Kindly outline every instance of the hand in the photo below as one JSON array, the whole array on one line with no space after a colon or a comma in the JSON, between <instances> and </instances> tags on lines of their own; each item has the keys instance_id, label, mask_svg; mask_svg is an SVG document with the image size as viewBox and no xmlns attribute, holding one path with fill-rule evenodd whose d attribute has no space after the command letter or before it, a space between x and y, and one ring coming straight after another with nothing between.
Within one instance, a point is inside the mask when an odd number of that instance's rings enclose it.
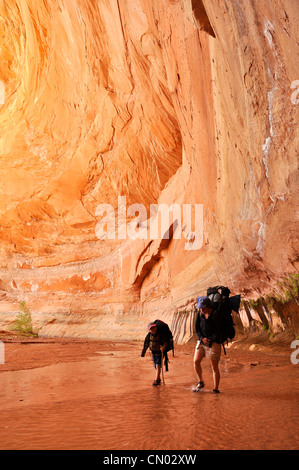
<instances>
[{"instance_id":1,"label":"hand","mask_svg":"<svg viewBox=\"0 0 299 470\"><path fill-rule=\"evenodd\" d=\"M208 346L210 342L211 341L207 338L203 338L202 340L203 344L207 345Z\"/></svg>"}]
</instances>

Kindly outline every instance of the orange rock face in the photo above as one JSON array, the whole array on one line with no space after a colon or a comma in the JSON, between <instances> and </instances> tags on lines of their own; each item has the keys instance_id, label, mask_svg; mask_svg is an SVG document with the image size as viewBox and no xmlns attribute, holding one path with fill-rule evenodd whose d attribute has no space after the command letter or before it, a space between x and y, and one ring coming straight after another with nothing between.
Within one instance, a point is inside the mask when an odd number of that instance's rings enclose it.
<instances>
[{"instance_id":1,"label":"orange rock face","mask_svg":"<svg viewBox=\"0 0 299 470\"><path fill-rule=\"evenodd\" d=\"M193 314L178 315L212 284L228 284L234 292L252 296L267 293L283 276L298 271L298 222L296 210L298 192L298 35L299 13L294 1L248 2L205 0L105 0L97 3L86 0L17 0L13 2L3 0L0 4L0 99L0 194L0 324L6 328L18 312L18 302L25 300L42 334L112 338L142 337L145 323L157 315L174 324L181 341L192 333ZM185 249L198 229L183 222L177 229L171 216L168 225L169 237L165 239L163 229L156 238L150 231L151 206L163 203L180 207L200 205L203 212L201 242L197 249ZM115 238L99 237L97 230L105 214L98 209L107 203L113 210ZM135 213L133 203L145 208L137 227L129 228ZM126 214L119 207L119 197L126 198ZM139 228L145 226L143 239Z\"/></svg>"}]
</instances>

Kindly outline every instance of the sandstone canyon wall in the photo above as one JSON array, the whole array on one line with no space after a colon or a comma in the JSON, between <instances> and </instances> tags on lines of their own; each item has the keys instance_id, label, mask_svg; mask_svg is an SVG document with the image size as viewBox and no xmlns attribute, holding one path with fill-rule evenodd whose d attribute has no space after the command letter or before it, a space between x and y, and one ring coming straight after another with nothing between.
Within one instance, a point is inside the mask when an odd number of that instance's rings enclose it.
<instances>
[{"instance_id":1,"label":"sandstone canyon wall","mask_svg":"<svg viewBox=\"0 0 299 470\"><path fill-rule=\"evenodd\" d=\"M173 325L177 341L186 341L193 333L194 301L209 285L224 284L247 299L257 299L275 291L279 282L298 272L298 219L296 209L298 198L298 102L295 85L299 79L298 38L299 13L297 0L0 0L0 79L5 87L5 99L0 108L0 326L5 330L14 321L20 300L26 302L42 335L124 339L143 338L147 321L160 317ZM119 197L126 198L127 207L141 203L147 210L140 224L146 224L152 204L202 205L203 213L203 242L199 249L186 250L188 228L183 227L180 238L173 235L173 227L169 239L118 237ZM98 207L107 203L116 210L116 239L98 238L96 230L101 217ZM283 325L290 324L298 332L298 303L293 298ZM249 305L241 310L242 326L248 326L254 317ZM270 312L264 307L258 318L262 320Z\"/></svg>"}]
</instances>

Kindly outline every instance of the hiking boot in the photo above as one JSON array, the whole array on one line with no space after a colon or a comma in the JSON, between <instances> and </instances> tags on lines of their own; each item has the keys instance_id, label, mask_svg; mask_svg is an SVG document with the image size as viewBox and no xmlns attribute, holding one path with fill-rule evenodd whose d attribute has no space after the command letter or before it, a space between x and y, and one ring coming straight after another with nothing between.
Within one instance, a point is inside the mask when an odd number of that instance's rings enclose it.
<instances>
[{"instance_id":1,"label":"hiking boot","mask_svg":"<svg viewBox=\"0 0 299 470\"><path fill-rule=\"evenodd\" d=\"M161 384L161 380L160 379L156 379L156 381L155 379L152 385L154 386L157 386Z\"/></svg>"}]
</instances>

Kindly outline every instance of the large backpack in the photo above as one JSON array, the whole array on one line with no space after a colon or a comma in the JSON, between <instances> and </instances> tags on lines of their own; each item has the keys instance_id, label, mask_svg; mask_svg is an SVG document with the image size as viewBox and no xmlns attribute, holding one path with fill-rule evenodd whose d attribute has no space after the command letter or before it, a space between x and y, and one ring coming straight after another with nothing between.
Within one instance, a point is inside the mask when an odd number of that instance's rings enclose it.
<instances>
[{"instance_id":1,"label":"large backpack","mask_svg":"<svg viewBox=\"0 0 299 470\"><path fill-rule=\"evenodd\" d=\"M214 313L215 317L218 327L218 333L225 352L224 343L227 342L235 337L235 329L233 321L232 313L233 309L237 314L240 306L240 302L241 296L239 295L229 297L230 293L230 289L225 286L216 286L207 288L207 295L211 300Z\"/></svg>"},{"instance_id":2,"label":"large backpack","mask_svg":"<svg viewBox=\"0 0 299 470\"><path fill-rule=\"evenodd\" d=\"M157 328L159 331L164 340L168 344L167 348L165 352L171 351L172 349L173 353L173 357L174 355L174 345L173 336L171 331L168 325L164 322L160 320L155 320L154 322L157 326Z\"/></svg>"}]
</instances>

